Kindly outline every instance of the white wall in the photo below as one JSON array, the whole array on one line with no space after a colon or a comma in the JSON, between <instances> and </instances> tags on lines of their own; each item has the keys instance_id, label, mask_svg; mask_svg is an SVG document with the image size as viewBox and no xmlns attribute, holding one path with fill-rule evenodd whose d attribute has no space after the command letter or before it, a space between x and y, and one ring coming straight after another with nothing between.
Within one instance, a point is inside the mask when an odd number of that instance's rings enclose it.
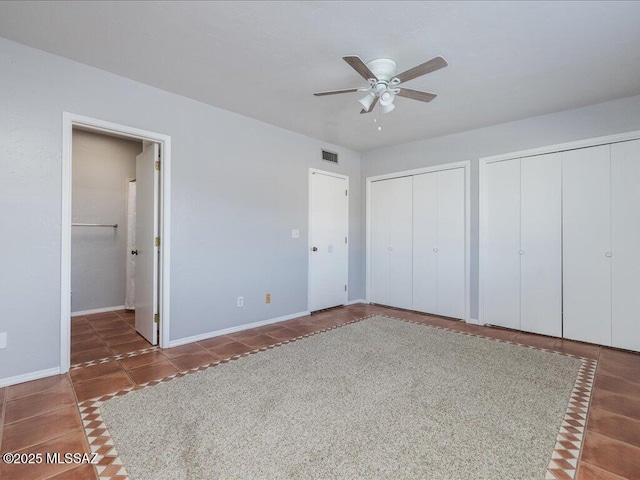
<instances>
[{"instance_id":1,"label":"white wall","mask_svg":"<svg viewBox=\"0 0 640 480\"><path fill-rule=\"evenodd\" d=\"M360 154L172 94L87 66L0 38L0 233L0 332L8 332L8 347L0 351L0 380L59 366L60 304L61 174L62 112L66 111L172 136L172 165L171 340L307 310L308 167L313 167L350 175L350 218L349 299L363 298L362 206ZM335 166L319 160L322 146L339 153L341 165ZM244 308L236 308L236 296L244 296ZM272 304L264 304L264 293L272 293ZM291 239L293 228L300 229L300 239Z\"/></svg>"},{"instance_id":2,"label":"white wall","mask_svg":"<svg viewBox=\"0 0 640 480\"><path fill-rule=\"evenodd\" d=\"M478 258L478 200L479 196L478 181L478 158L617 133L640 130L640 95L581 108L574 109L447 136L364 152L362 158L362 169L363 179L370 176L466 160L471 160L471 318L478 318L478 279L479 275Z\"/></svg>"},{"instance_id":3,"label":"white wall","mask_svg":"<svg viewBox=\"0 0 640 480\"><path fill-rule=\"evenodd\" d=\"M77 223L97 223L118 224L118 228L102 227L73 227L71 241L71 266L72 312L83 311L124 305L126 285L126 261L130 254L127 249L127 205L128 179L135 179L136 157L142 150L142 142L112 137L74 129L72 151L73 160L72 169L73 188L72 205L72 222Z\"/></svg>"}]
</instances>

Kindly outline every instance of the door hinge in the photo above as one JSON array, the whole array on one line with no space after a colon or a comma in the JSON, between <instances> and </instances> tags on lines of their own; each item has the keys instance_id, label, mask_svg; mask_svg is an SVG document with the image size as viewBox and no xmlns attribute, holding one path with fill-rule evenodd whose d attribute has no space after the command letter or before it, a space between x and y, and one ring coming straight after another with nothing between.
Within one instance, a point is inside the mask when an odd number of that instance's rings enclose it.
<instances>
[{"instance_id":1,"label":"door hinge","mask_svg":"<svg viewBox=\"0 0 640 480\"><path fill-rule=\"evenodd\" d=\"M348 196L348 190L345 190L345 196Z\"/></svg>"},{"instance_id":2,"label":"door hinge","mask_svg":"<svg viewBox=\"0 0 640 480\"><path fill-rule=\"evenodd\" d=\"M157 247L161 246L160 245L160 237L155 237L154 244Z\"/></svg>"},{"instance_id":3,"label":"door hinge","mask_svg":"<svg viewBox=\"0 0 640 480\"><path fill-rule=\"evenodd\" d=\"M346 283L344 288L345 292L347 291L347 287Z\"/></svg>"},{"instance_id":4,"label":"door hinge","mask_svg":"<svg viewBox=\"0 0 640 480\"><path fill-rule=\"evenodd\" d=\"M347 237L345 237L345 244L347 244Z\"/></svg>"},{"instance_id":5,"label":"door hinge","mask_svg":"<svg viewBox=\"0 0 640 480\"><path fill-rule=\"evenodd\" d=\"M155 170L160 170L160 166L161 162L159 161L155 161Z\"/></svg>"},{"instance_id":6,"label":"door hinge","mask_svg":"<svg viewBox=\"0 0 640 480\"><path fill-rule=\"evenodd\" d=\"M157 313L155 314L154 315L154 323L159 323L159 314Z\"/></svg>"}]
</instances>

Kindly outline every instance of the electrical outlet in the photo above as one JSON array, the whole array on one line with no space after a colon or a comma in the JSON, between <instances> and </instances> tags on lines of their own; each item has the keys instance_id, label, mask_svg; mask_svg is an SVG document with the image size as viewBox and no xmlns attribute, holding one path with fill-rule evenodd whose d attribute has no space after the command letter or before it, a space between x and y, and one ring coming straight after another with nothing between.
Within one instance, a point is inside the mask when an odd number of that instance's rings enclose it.
<instances>
[{"instance_id":1,"label":"electrical outlet","mask_svg":"<svg viewBox=\"0 0 640 480\"><path fill-rule=\"evenodd\" d=\"M300 237L300 233L298 229L293 229L292 232L292 238L296 239Z\"/></svg>"},{"instance_id":2,"label":"electrical outlet","mask_svg":"<svg viewBox=\"0 0 640 480\"><path fill-rule=\"evenodd\" d=\"M237 307L243 307L243 304L244 300L242 296L238 297L237 298Z\"/></svg>"},{"instance_id":3,"label":"electrical outlet","mask_svg":"<svg viewBox=\"0 0 640 480\"><path fill-rule=\"evenodd\" d=\"M1 333L0 334L0 349L3 349L7 347L7 333L5 332Z\"/></svg>"},{"instance_id":4,"label":"electrical outlet","mask_svg":"<svg viewBox=\"0 0 640 480\"><path fill-rule=\"evenodd\" d=\"M265 303L270 304L271 302L271 294L269 293L268 292L265 296Z\"/></svg>"}]
</instances>

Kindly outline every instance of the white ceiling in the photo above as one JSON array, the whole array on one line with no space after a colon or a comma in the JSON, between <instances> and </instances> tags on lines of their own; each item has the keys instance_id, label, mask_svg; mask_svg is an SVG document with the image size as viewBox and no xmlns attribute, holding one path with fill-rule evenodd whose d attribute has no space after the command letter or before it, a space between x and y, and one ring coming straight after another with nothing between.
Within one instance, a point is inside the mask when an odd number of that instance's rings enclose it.
<instances>
[{"instance_id":1,"label":"white ceiling","mask_svg":"<svg viewBox=\"0 0 640 480\"><path fill-rule=\"evenodd\" d=\"M0 2L0 36L278 126L360 151L486 126L595 103L640 94L640 2L235 2ZM398 98L395 111L379 117L384 130L378 132L373 122L375 114L360 115L359 93L322 97L311 96L316 91L362 86L366 84L340 57L356 53L365 61L384 56L397 60L400 72L441 54L449 61L449 67L407 83L407 87L439 94L431 104Z\"/></svg>"}]
</instances>

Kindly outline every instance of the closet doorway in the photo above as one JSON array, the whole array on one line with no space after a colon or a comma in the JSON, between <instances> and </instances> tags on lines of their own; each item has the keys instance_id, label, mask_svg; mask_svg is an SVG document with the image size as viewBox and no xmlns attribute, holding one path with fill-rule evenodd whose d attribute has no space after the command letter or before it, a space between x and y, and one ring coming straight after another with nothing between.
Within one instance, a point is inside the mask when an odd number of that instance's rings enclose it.
<instances>
[{"instance_id":1,"label":"closet doorway","mask_svg":"<svg viewBox=\"0 0 640 480\"><path fill-rule=\"evenodd\" d=\"M63 152L63 197L61 370L66 371L71 366L149 349L157 345L166 346L168 340L168 277L168 149L170 141L168 137L65 113Z\"/></svg>"}]
</instances>

